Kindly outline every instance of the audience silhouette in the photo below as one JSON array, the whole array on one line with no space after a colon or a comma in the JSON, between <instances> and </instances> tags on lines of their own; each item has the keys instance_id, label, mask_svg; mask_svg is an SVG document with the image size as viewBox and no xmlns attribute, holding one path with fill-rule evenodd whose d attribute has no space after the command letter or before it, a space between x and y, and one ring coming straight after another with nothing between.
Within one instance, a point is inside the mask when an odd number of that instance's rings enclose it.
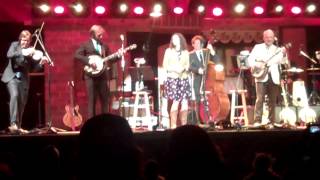
<instances>
[{"instance_id":1,"label":"audience silhouette","mask_svg":"<svg viewBox=\"0 0 320 180\"><path fill-rule=\"evenodd\" d=\"M117 115L109 114L101 114L88 119L80 131L80 153L79 151L80 168L79 179L126 179L134 180L141 179L142 175L142 152L137 146L134 140L133 133L126 119Z\"/></svg>"},{"instance_id":2,"label":"audience silhouette","mask_svg":"<svg viewBox=\"0 0 320 180\"><path fill-rule=\"evenodd\" d=\"M272 156L266 153L257 153L253 162L253 171L243 179L246 180L277 180L281 179L280 176L275 173L272 168Z\"/></svg>"},{"instance_id":3,"label":"audience silhouette","mask_svg":"<svg viewBox=\"0 0 320 180\"><path fill-rule=\"evenodd\" d=\"M206 179L204 180L213 179L230 179L226 176L230 175L226 171L222 157L220 152L218 148L212 141L209 136L207 132L201 128L197 126L191 125L186 125L177 128L173 131L169 141L168 158L168 173L167 180L188 179L200 179L198 180Z\"/></svg>"}]
</instances>

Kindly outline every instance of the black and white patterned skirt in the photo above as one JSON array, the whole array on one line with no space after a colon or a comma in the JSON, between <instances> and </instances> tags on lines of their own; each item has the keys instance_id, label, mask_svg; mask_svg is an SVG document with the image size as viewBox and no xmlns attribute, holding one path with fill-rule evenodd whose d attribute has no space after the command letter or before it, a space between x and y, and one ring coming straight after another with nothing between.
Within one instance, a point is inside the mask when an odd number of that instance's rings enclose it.
<instances>
[{"instance_id":1,"label":"black and white patterned skirt","mask_svg":"<svg viewBox=\"0 0 320 180\"><path fill-rule=\"evenodd\" d=\"M191 87L188 78L184 79L178 78L172 78L168 77L164 84L165 85L165 89L164 96L166 98L172 100L180 101L184 99L188 99L187 100L191 98Z\"/></svg>"}]
</instances>

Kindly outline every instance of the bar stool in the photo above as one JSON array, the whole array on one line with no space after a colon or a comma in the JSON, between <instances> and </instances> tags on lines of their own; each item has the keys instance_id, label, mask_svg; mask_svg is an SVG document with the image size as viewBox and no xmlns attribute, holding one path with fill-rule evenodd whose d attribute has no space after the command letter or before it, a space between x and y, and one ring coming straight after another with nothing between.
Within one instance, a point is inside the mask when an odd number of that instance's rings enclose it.
<instances>
[{"instance_id":1,"label":"bar stool","mask_svg":"<svg viewBox=\"0 0 320 180\"><path fill-rule=\"evenodd\" d=\"M132 93L136 96L134 98L133 111L133 115L130 119L129 117L129 123L132 128L136 128L138 123L141 122L141 126L145 126L145 124L148 128L148 130L152 130L152 126L153 126L151 113L150 106L149 98L149 94L151 94L151 91L145 90L143 91L135 91ZM145 110L145 115L143 116L138 116L138 110L140 109Z\"/></svg>"},{"instance_id":2,"label":"bar stool","mask_svg":"<svg viewBox=\"0 0 320 180\"><path fill-rule=\"evenodd\" d=\"M232 95L231 104L231 108L230 121L232 125L235 125L235 120L239 121L240 122L243 118L244 122L244 125L247 126L248 126L249 122L248 119L247 108L245 95L247 92L247 90L230 90L230 92ZM241 96L242 105L236 105L236 98L239 93ZM235 116L236 110L237 109L238 109L242 110L239 116Z\"/></svg>"}]
</instances>

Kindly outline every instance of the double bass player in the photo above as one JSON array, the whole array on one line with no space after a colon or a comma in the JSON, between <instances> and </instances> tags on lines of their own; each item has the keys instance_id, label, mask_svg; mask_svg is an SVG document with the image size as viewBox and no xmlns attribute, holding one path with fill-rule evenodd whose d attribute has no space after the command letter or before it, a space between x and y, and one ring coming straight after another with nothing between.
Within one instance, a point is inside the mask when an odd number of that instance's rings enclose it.
<instances>
[{"instance_id":1,"label":"double bass player","mask_svg":"<svg viewBox=\"0 0 320 180\"><path fill-rule=\"evenodd\" d=\"M205 44L205 40L203 36L199 35L195 35L192 39L191 42L193 49L190 53L190 67L192 83L192 91L194 96L193 97L195 101L195 105L196 119L200 120L199 113L200 115L199 108L201 98L205 90L204 83L204 77L208 61L211 61L215 63L219 62L219 59L214 50L211 43L207 43L207 48L204 48Z\"/></svg>"}]
</instances>

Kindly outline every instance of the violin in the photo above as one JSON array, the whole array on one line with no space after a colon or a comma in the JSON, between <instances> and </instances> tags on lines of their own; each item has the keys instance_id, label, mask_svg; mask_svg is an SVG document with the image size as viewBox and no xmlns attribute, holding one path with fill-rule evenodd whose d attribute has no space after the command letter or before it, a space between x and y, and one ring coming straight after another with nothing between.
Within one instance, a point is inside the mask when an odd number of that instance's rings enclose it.
<instances>
[{"instance_id":1,"label":"violin","mask_svg":"<svg viewBox=\"0 0 320 180\"><path fill-rule=\"evenodd\" d=\"M33 60L38 61L42 60L44 56L42 51L38 50L34 49L36 48L31 47L30 48L26 48L22 49L22 55L25 56L31 56Z\"/></svg>"},{"instance_id":2,"label":"violin","mask_svg":"<svg viewBox=\"0 0 320 180\"><path fill-rule=\"evenodd\" d=\"M68 84L70 88L70 104L66 105L65 107L66 113L63 117L63 122L66 126L70 128L74 131L76 130L76 127L80 126L82 123L82 116L79 112L79 105L74 105L74 82L72 81L68 81Z\"/></svg>"}]
</instances>

